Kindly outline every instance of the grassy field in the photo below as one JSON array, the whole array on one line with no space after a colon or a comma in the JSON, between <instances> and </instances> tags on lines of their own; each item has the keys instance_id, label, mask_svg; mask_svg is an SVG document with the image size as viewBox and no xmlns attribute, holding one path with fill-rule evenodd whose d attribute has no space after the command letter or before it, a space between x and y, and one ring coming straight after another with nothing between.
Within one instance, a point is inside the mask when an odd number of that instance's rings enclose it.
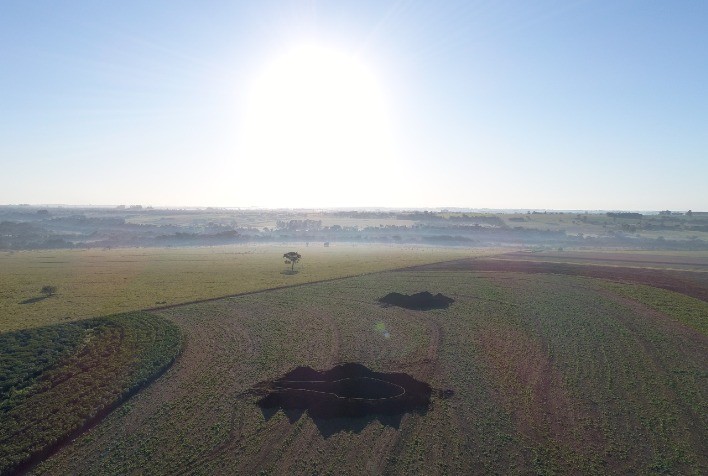
<instances>
[{"instance_id":1,"label":"grassy field","mask_svg":"<svg viewBox=\"0 0 708 476\"><path fill-rule=\"evenodd\" d=\"M181 356L162 378L106 418L101 424L37 468L39 474L135 473L260 474L707 474L708 337L702 330L706 302L692 299L691 319L666 308L665 301L683 303L684 297L663 289L657 299L645 289L584 276L439 269L381 273L173 308L158 313L181 328L187 343ZM323 370L338 362L360 362L377 371L405 372L432 385L437 395L446 390L451 398L435 397L426 414L407 414L399 422L382 419L313 421L308 415L264 414L255 403L254 384L278 377L300 364ZM457 300L448 310L415 311L379 306L376 299L392 291L408 293L426 290L443 293Z\"/></svg>"},{"instance_id":2,"label":"grassy field","mask_svg":"<svg viewBox=\"0 0 708 476\"><path fill-rule=\"evenodd\" d=\"M10 252L0 252L0 332L34 327L59 322L240 293L281 286L361 274L419 264L497 252L491 249L475 250L374 245L364 246L332 244L329 248L302 245L298 246L259 245L168 249L64 250ZM289 267L283 263L282 255L295 248L304 257L296 267L297 274L291 275L283 273ZM57 295L43 299L39 292L43 285L57 286Z\"/></svg>"}]
</instances>

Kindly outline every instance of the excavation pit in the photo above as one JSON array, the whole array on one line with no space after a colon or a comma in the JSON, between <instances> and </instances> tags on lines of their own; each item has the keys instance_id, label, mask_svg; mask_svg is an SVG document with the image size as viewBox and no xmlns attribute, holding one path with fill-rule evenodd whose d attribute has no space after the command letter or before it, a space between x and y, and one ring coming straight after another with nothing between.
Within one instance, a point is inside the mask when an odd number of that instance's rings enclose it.
<instances>
[{"instance_id":1,"label":"excavation pit","mask_svg":"<svg viewBox=\"0 0 708 476\"><path fill-rule=\"evenodd\" d=\"M380 303L387 306L391 305L413 310L421 310L444 309L448 308L455 300L440 293L434 295L426 290L412 295L407 295L395 292L390 293L379 299Z\"/></svg>"},{"instance_id":2,"label":"excavation pit","mask_svg":"<svg viewBox=\"0 0 708 476\"><path fill-rule=\"evenodd\" d=\"M432 390L429 385L403 373L389 373L375 372L360 364L354 363L337 365L328 371L320 372L308 367L299 367L280 378L260 385L269 392L256 403L263 409L281 409L285 411L306 410L312 418L318 419L345 418L356 418L377 415L400 415L411 412L428 410Z\"/></svg>"}]
</instances>

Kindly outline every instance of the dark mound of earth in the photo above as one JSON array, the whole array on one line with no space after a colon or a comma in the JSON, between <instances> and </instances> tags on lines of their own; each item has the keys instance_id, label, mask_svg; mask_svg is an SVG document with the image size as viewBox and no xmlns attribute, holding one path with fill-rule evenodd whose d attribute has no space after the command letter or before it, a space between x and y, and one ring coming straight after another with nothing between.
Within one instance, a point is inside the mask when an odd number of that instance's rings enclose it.
<instances>
[{"instance_id":1,"label":"dark mound of earth","mask_svg":"<svg viewBox=\"0 0 708 476\"><path fill-rule=\"evenodd\" d=\"M403 373L385 373L375 372L360 364L354 363L346 363L334 367L328 371L320 372L308 367L299 367L279 378L263 385L270 391L256 403L263 409L307 410L312 418L348 418L375 415L397 415L418 410L427 410L432 391L429 385Z\"/></svg>"},{"instance_id":2,"label":"dark mound of earth","mask_svg":"<svg viewBox=\"0 0 708 476\"><path fill-rule=\"evenodd\" d=\"M408 309L417 310L443 309L448 308L450 304L455 300L440 293L434 295L427 291L409 295L402 294L395 292L390 293L378 300L381 304L392 305Z\"/></svg>"}]
</instances>

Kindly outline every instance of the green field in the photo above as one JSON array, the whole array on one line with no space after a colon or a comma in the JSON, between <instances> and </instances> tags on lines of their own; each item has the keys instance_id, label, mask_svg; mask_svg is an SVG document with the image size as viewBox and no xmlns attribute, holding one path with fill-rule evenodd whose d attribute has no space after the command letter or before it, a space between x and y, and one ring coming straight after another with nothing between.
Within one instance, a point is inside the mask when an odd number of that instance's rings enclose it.
<instances>
[{"instance_id":1,"label":"green field","mask_svg":"<svg viewBox=\"0 0 708 476\"><path fill-rule=\"evenodd\" d=\"M29 464L41 460L53 448L66 443L71 434L108 414L117 404L148 384L174 360L181 348L182 338L179 328L165 319L145 313L136 312L59 324L0 334L0 457L0 474L20 469L20 464Z\"/></svg>"},{"instance_id":2,"label":"green field","mask_svg":"<svg viewBox=\"0 0 708 476\"><path fill-rule=\"evenodd\" d=\"M561 275L437 270L381 273L179 307L158 312L181 329L187 341L183 353L163 377L36 469L38 474L173 474L177 473L228 474L707 474L708 336L699 330L708 318L708 303L665 291L656 299L630 284L611 284L599 279ZM405 372L432 385L436 392L452 391L451 398L435 397L426 414L407 414L398 423L379 419L315 422L307 415L266 414L257 407L253 387L260 381L276 378L300 364L323 370L338 362L360 362L377 371ZM457 300L449 309L422 312L379 306L375 300L391 291L409 293L424 290L443 293ZM688 299L698 321L697 327L661 304L667 297L679 304Z\"/></svg>"},{"instance_id":3,"label":"green field","mask_svg":"<svg viewBox=\"0 0 708 476\"><path fill-rule=\"evenodd\" d=\"M334 244L329 248L302 245L298 246L257 245L167 249L67 250L0 252L0 332L33 327L60 322L253 291L281 286L356 275L419 264L497 252L491 248L481 250L377 245L365 246ZM295 275L283 274L287 268L281 256L294 248L304 255ZM53 285L58 288L57 295L41 300L40 289L45 285Z\"/></svg>"},{"instance_id":4,"label":"green field","mask_svg":"<svg viewBox=\"0 0 708 476\"><path fill-rule=\"evenodd\" d=\"M603 285L612 291L678 320L688 326L693 328L703 334L708 336L708 303L680 294L666 290L644 285L634 284L630 286L625 284L612 282L604 282Z\"/></svg>"}]
</instances>

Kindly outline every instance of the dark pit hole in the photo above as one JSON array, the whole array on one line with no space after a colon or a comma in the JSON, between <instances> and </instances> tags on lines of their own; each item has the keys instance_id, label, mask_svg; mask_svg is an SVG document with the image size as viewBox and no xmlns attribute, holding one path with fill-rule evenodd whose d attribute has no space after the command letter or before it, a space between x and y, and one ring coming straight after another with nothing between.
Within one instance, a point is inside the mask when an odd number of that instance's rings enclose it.
<instances>
[{"instance_id":1,"label":"dark pit hole","mask_svg":"<svg viewBox=\"0 0 708 476\"><path fill-rule=\"evenodd\" d=\"M391 305L408 309L419 310L447 309L455 300L440 293L434 295L426 290L415 294L409 295L393 292L379 299L380 303L387 306Z\"/></svg>"},{"instance_id":2,"label":"dark pit hole","mask_svg":"<svg viewBox=\"0 0 708 476\"><path fill-rule=\"evenodd\" d=\"M256 402L268 417L275 411L281 410L294 415L306 410L314 420L327 419L354 419L376 416L400 416L411 412L425 413L429 405L432 392L431 386L404 373L391 373L375 372L358 363L346 363L321 372L308 367L299 367L277 379L267 382L263 382L256 387L261 395L265 389L266 395Z\"/></svg>"},{"instance_id":3,"label":"dark pit hole","mask_svg":"<svg viewBox=\"0 0 708 476\"><path fill-rule=\"evenodd\" d=\"M354 377L331 381L275 381L274 386L276 390L288 390L308 392L316 392L328 394L341 399L360 399L373 400L395 398L404 395L406 390L401 386L384 380L367 377Z\"/></svg>"}]
</instances>

